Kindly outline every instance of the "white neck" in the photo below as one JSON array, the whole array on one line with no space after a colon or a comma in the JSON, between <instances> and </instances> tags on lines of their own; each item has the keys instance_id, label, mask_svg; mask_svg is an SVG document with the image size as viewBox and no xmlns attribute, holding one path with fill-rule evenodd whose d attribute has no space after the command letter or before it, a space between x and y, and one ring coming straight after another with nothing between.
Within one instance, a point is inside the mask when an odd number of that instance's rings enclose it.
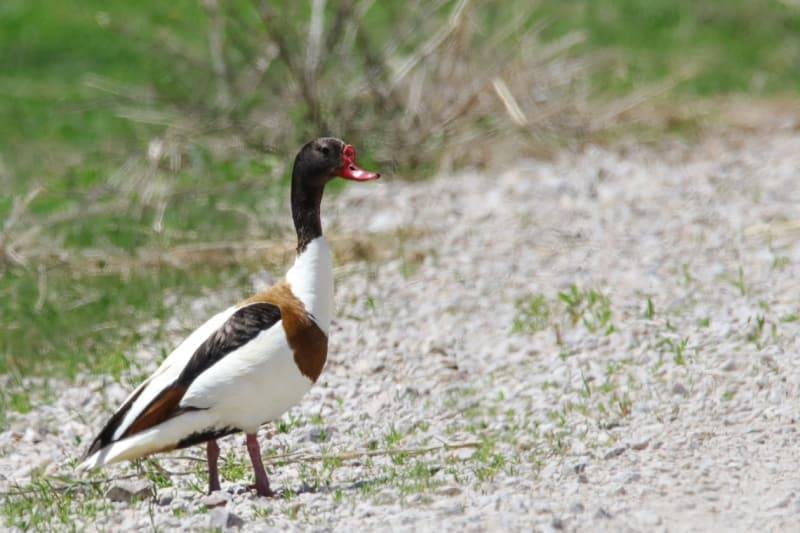
<instances>
[{"instance_id":1,"label":"white neck","mask_svg":"<svg viewBox=\"0 0 800 533\"><path fill-rule=\"evenodd\" d=\"M333 309L333 269L331 251L323 236L319 236L307 244L305 249L297 257L294 264L286 275L286 280L295 296L303 302L307 311L313 315L317 324L324 333L328 335Z\"/></svg>"}]
</instances>

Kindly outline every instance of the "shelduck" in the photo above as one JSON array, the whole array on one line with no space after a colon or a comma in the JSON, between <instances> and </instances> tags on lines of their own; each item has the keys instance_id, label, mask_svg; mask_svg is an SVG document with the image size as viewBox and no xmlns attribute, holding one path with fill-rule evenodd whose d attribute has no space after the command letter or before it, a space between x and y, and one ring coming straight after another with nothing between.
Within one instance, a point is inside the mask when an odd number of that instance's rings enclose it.
<instances>
[{"instance_id":1,"label":"shelduck","mask_svg":"<svg viewBox=\"0 0 800 533\"><path fill-rule=\"evenodd\" d=\"M291 210L297 237L297 256L283 281L215 315L193 332L170 354L153 374L133 391L106 423L89 447L79 468L84 470L204 443L207 450L209 492L220 490L217 439L233 433L244 432L246 445L254 471L256 492L264 497L272 495L256 435L260 425L277 419L300 400L316 381L326 363L329 331L333 309L333 281L331 252L322 233L320 207L325 185L336 176L355 181L371 181L381 176L357 167L355 149L337 138L319 138L304 145L295 158L291 186Z\"/></svg>"}]
</instances>

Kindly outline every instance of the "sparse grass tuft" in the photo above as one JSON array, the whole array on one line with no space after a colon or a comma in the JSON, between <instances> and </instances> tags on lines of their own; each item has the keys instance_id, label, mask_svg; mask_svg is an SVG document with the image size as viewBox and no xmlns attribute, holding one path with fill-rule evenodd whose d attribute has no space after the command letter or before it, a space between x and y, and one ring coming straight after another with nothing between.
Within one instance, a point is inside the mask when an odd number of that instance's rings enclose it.
<instances>
[{"instance_id":1,"label":"sparse grass tuft","mask_svg":"<svg viewBox=\"0 0 800 533\"><path fill-rule=\"evenodd\" d=\"M473 467L473 471L477 479L482 482L489 481L493 479L507 464L507 460L504 455L496 451L496 441L492 438L485 438L481 447L477 449L471 459L476 463Z\"/></svg>"},{"instance_id":2,"label":"sparse grass tuft","mask_svg":"<svg viewBox=\"0 0 800 533\"><path fill-rule=\"evenodd\" d=\"M648 295L646 302L645 309L643 315L646 319L651 320L655 317L655 308L651 297Z\"/></svg>"},{"instance_id":3,"label":"sparse grass tuft","mask_svg":"<svg viewBox=\"0 0 800 533\"><path fill-rule=\"evenodd\" d=\"M512 327L512 333L528 333L532 334L545 329L550 325L550 306L545 296L540 294L534 294L527 298L518 300L516 306L516 315Z\"/></svg>"},{"instance_id":4,"label":"sparse grass tuft","mask_svg":"<svg viewBox=\"0 0 800 533\"><path fill-rule=\"evenodd\" d=\"M154 458L147 458L140 462L139 466L144 476L151 482L155 489L160 489L172 486L173 480L169 473L164 470Z\"/></svg>"},{"instance_id":5,"label":"sparse grass tuft","mask_svg":"<svg viewBox=\"0 0 800 533\"><path fill-rule=\"evenodd\" d=\"M270 505L262 505L254 508L253 513L254 518L258 520L270 522L273 512L273 507Z\"/></svg>"},{"instance_id":6,"label":"sparse grass tuft","mask_svg":"<svg viewBox=\"0 0 800 533\"><path fill-rule=\"evenodd\" d=\"M5 498L2 507L3 517L6 525L25 531L49 531L56 527L66 529L73 526L73 516L77 515L90 520L99 514L111 510L110 504L103 499L101 487L97 485L75 484L64 486L57 479L46 477L36 477L24 487L13 488Z\"/></svg>"},{"instance_id":7,"label":"sparse grass tuft","mask_svg":"<svg viewBox=\"0 0 800 533\"><path fill-rule=\"evenodd\" d=\"M251 470L248 462L242 457L230 450L219 464L219 472L222 479L236 482L246 480L250 474Z\"/></svg>"},{"instance_id":8,"label":"sparse grass tuft","mask_svg":"<svg viewBox=\"0 0 800 533\"><path fill-rule=\"evenodd\" d=\"M282 434L290 433L294 429L302 426L302 420L298 417L296 417L288 413L276 422L276 429L278 433L284 433Z\"/></svg>"},{"instance_id":9,"label":"sparse grass tuft","mask_svg":"<svg viewBox=\"0 0 800 533\"><path fill-rule=\"evenodd\" d=\"M659 341L658 346L665 349L672 354L673 362L677 365L682 366L686 364L685 354L689 341L689 337L678 339L671 337L664 337Z\"/></svg>"},{"instance_id":10,"label":"sparse grass tuft","mask_svg":"<svg viewBox=\"0 0 800 533\"><path fill-rule=\"evenodd\" d=\"M766 319L764 315L759 314L753 319L748 320L753 325L746 335L746 340L760 348L762 343L762 339L766 323Z\"/></svg>"},{"instance_id":11,"label":"sparse grass tuft","mask_svg":"<svg viewBox=\"0 0 800 533\"><path fill-rule=\"evenodd\" d=\"M579 289L576 285L572 285L568 291L559 293L558 297L566 305L566 311L573 326L580 322L592 333L602 330L606 335L614 332L614 327L611 323L612 315L610 299L601 292L594 289Z\"/></svg>"},{"instance_id":12,"label":"sparse grass tuft","mask_svg":"<svg viewBox=\"0 0 800 533\"><path fill-rule=\"evenodd\" d=\"M610 335L616 330L612 322L613 315L610 298L600 291L595 289L581 289L574 284L566 291L560 292L556 300L550 302L544 295L535 294L517 301L516 306L516 312L512 325L512 333L533 334L552 326L560 340L562 326L574 327L580 325L586 328L589 332ZM562 321L557 314L563 314L567 320ZM564 359L569 355L565 352Z\"/></svg>"},{"instance_id":13,"label":"sparse grass tuft","mask_svg":"<svg viewBox=\"0 0 800 533\"><path fill-rule=\"evenodd\" d=\"M385 435L384 440L386 446L390 448L395 447L401 442L404 436L393 424L388 433Z\"/></svg>"},{"instance_id":14,"label":"sparse grass tuft","mask_svg":"<svg viewBox=\"0 0 800 533\"><path fill-rule=\"evenodd\" d=\"M744 269L740 266L737 270L735 275L727 274L720 277L725 282L736 288L742 297L747 296L748 292L748 287L745 278Z\"/></svg>"}]
</instances>

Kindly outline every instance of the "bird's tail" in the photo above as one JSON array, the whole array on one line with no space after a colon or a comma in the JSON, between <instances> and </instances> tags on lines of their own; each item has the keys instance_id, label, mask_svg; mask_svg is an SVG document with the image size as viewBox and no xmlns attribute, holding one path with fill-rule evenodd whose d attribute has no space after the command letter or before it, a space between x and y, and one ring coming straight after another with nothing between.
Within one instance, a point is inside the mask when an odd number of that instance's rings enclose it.
<instances>
[{"instance_id":1,"label":"bird's tail","mask_svg":"<svg viewBox=\"0 0 800 533\"><path fill-rule=\"evenodd\" d=\"M146 430L116 441L111 442L96 450L91 449L83 461L76 469L81 472L121 461L137 459L156 453L170 451L184 446L184 443L191 441L193 435L204 432L208 428L214 426L214 421L210 419L207 411L189 411Z\"/></svg>"}]
</instances>

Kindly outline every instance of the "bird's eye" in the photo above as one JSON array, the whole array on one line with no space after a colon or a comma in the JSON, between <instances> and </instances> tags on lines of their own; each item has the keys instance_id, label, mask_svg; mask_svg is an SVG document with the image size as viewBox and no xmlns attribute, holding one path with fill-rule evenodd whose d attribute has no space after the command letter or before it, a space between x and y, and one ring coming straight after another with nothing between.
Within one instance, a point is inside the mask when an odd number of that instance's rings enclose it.
<instances>
[{"instance_id":1,"label":"bird's eye","mask_svg":"<svg viewBox=\"0 0 800 533\"><path fill-rule=\"evenodd\" d=\"M328 154L329 156L330 149L326 146L322 146L320 149L323 154L327 156Z\"/></svg>"}]
</instances>

